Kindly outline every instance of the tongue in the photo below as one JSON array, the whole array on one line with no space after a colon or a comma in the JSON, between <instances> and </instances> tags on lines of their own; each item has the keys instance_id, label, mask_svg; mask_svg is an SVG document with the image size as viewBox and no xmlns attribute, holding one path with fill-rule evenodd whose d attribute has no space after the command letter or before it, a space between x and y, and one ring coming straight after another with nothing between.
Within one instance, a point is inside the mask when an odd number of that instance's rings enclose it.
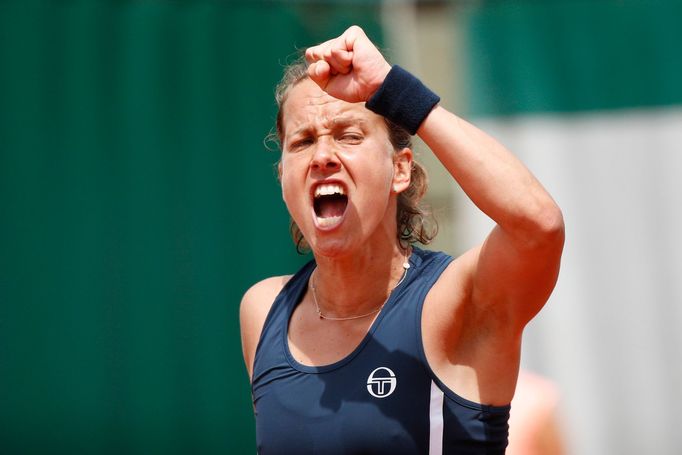
<instances>
[{"instance_id":1,"label":"tongue","mask_svg":"<svg viewBox=\"0 0 682 455\"><path fill-rule=\"evenodd\" d=\"M320 198L319 202L319 206L318 214L321 218L325 218L336 217L342 216L346 208L347 203L347 199L345 197L331 196Z\"/></svg>"}]
</instances>

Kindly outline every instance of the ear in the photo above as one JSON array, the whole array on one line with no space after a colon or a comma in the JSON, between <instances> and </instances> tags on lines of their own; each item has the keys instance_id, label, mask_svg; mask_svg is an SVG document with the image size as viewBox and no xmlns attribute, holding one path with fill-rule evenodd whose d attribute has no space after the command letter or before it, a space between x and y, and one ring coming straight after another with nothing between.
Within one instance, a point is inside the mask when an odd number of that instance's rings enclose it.
<instances>
[{"instance_id":1,"label":"ear","mask_svg":"<svg viewBox=\"0 0 682 455\"><path fill-rule=\"evenodd\" d=\"M408 188L411 181L411 172L413 160L413 154L410 148L403 148L403 149L395 153L393 159L394 172L391 191L396 194L400 193Z\"/></svg>"}]
</instances>

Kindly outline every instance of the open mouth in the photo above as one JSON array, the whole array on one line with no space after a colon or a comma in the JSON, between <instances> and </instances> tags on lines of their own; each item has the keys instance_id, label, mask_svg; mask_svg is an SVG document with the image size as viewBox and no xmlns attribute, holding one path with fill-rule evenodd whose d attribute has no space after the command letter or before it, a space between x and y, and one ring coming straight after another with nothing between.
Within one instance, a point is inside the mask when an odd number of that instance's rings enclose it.
<instances>
[{"instance_id":1,"label":"open mouth","mask_svg":"<svg viewBox=\"0 0 682 455\"><path fill-rule=\"evenodd\" d=\"M348 197L343 186L335 183L317 185L313 194L313 206L318 226L324 228L330 228L340 223L346 210L348 203Z\"/></svg>"}]
</instances>

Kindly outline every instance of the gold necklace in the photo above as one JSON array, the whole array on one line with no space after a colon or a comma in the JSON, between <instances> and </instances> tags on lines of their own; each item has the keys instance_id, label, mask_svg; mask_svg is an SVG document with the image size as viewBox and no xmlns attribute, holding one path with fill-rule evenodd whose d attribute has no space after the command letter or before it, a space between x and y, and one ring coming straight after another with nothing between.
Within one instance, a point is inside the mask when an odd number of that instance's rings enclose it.
<instances>
[{"instance_id":1,"label":"gold necklace","mask_svg":"<svg viewBox=\"0 0 682 455\"><path fill-rule=\"evenodd\" d=\"M404 280L410 267L409 260L407 255L402 266L404 271L400 279L396 284L389 292L387 297L379 307L367 313L360 315L345 317L337 317L325 316L321 311L317 298L316 291L316 287L314 284L317 268L313 272L310 282L310 286L312 290L313 299L319 318L332 321L344 321L364 318L379 312L385 305L388 301L392 293Z\"/></svg>"}]
</instances>

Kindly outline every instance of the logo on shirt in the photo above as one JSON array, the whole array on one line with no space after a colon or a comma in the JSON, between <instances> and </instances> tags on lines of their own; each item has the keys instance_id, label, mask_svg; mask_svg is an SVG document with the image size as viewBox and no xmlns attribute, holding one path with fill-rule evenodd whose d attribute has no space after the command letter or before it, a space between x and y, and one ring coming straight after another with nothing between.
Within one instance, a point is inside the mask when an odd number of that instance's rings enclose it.
<instances>
[{"instance_id":1,"label":"logo on shirt","mask_svg":"<svg viewBox=\"0 0 682 455\"><path fill-rule=\"evenodd\" d=\"M397 383L396 377L393 371L386 367L378 367L369 374L367 381L367 390L373 397L380 398L384 398L392 394L395 390Z\"/></svg>"}]
</instances>

